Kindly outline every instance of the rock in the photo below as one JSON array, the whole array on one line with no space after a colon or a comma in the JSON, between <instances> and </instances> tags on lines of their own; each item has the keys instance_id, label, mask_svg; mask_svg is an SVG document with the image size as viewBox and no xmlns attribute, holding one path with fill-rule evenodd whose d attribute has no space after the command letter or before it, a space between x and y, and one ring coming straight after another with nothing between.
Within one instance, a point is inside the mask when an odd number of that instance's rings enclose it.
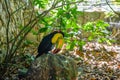
<instances>
[{"instance_id":1,"label":"rock","mask_svg":"<svg viewBox=\"0 0 120 80\"><path fill-rule=\"evenodd\" d=\"M29 69L27 73L27 75L25 79L26 80L76 80L77 74L77 66L74 60L70 58L68 58L62 55L56 54L57 55L51 54L45 54L43 55L38 58L32 63L30 68Z\"/></svg>"}]
</instances>

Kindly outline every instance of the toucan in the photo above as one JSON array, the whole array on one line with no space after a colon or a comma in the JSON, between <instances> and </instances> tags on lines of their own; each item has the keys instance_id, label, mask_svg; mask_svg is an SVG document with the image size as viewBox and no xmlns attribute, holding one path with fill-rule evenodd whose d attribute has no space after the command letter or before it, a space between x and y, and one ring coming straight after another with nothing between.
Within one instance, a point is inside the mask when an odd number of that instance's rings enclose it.
<instances>
[{"instance_id":1,"label":"toucan","mask_svg":"<svg viewBox=\"0 0 120 80\"><path fill-rule=\"evenodd\" d=\"M50 50L51 52L51 53L55 54L59 52L61 49L63 45L64 41L63 37L64 39L64 33L61 31L55 31L45 36L40 43L38 47L38 55L35 57L37 58L43 54L45 54L49 53Z\"/></svg>"}]
</instances>

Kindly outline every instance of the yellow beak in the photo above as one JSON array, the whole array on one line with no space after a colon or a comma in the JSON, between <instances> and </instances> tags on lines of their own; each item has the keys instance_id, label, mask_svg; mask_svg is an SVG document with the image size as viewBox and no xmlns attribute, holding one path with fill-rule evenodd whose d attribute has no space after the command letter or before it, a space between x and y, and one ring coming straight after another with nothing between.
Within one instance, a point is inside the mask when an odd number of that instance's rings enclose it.
<instances>
[{"instance_id":1,"label":"yellow beak","mask_svg":"<svg viewBox=\"0 0 120 80\"><path fill-rule=\"evenodd\" d=\"M64 43L64 40L63 39L59 39L58 42L58 43L56 48L61 49Z\"/></svg>"}]
</instances>

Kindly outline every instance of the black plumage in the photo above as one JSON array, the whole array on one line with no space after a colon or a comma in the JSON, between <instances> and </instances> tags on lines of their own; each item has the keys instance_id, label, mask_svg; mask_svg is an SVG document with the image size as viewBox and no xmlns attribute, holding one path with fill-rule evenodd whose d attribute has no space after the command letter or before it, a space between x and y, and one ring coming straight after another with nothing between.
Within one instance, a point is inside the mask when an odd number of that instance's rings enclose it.
<instances>
[{"instance_id":1,"label":"black plumage","mask_svg":"<svg viewBox=\"0 0 120 80\"><path fill-rule=\"evenodd\" d=\"M38 56L37 54L36 58L40 56L45 53L46 54L50 51L52 50L53 46L52 42L51 41L52 37L57 33L61 33L64 37L64 33L60 31L55 31L45 36L40 43L38 47Z\"/></svg>"}]
</instances>

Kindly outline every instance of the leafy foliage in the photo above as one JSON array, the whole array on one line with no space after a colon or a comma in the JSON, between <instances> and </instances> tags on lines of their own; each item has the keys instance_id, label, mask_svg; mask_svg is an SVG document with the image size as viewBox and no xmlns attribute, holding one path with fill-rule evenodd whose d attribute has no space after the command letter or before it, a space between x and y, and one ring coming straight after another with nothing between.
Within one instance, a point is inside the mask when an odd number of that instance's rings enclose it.
<instances>
[{"instance_id":1,"label":"leafy foliage","mask_svg":"<svg viewBox=\"0 0 120 80\"><path fill-rule=\"evenodd\" d=\"M47 3L48 5L48 0L35 0L33 1L34 5L36 5L40 8L45 8L46 6Z\"/></svg>"},{"instance_id":2,"label":"leafy foliage","mask_svg":"<svg viewBox=\"0 0 120 80\"><path fill-rule=\"evenodd\" d=\"M107 38L108 35L109 37L110 33L110 32L105 28L109 26L109 24L104 22L105 21L98 21L96 22L89 22L82 27L82 31L83 30L87 32L90 32L91 34L88 38L89 41L91 41L96 38L97 39L99 39L96 41L105 42L106 42ZM104 39L103 41L101 40Z\"/></svg>"}]
</instances>

